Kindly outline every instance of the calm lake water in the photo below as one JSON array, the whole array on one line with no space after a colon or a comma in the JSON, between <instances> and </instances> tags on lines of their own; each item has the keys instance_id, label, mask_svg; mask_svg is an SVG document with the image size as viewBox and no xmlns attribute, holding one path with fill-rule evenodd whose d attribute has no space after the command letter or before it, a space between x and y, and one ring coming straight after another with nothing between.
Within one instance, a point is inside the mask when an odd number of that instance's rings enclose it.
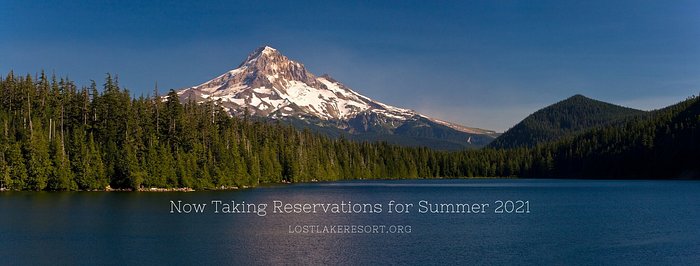
<instances>
[{"instance_id":1,"label":"calm lake water","mask_svg":"<svg viewBox=\"0 0 700 266\"><path fill-rule=\"evenodd\" d=\"M285 185L233 191L207 191L184 193L72 192L50 193L22 192L0 193L0 264L153 264L350 264L354 265L377 264L560 264L613 265L666 264L700 264L700 182L686 181L510 180L472 180L362 181ZM378 204L382 212L366 213L273 213L275 200L284 204L324 203ZM254 213L223 213L223 204L215 214L214 200L267 204L265 216ZM482 209L471 209L472 213L421 213L421 203L476 204ZM335 233L324 233L322 227L339 226L385 226L385 233L348 233L337 227ZM173 204L180 201L181 212L190 203L207 204L203 213L178 213ZM387 213L398 206L412 203L408 213ZM516 213L517 206L526 203L530 213ZM502 213L495 213L503 200ZM395 204L391 209L388 203L393 200ZM301 230L306 224L307 234Z\"/></svg>"}]
</instances>

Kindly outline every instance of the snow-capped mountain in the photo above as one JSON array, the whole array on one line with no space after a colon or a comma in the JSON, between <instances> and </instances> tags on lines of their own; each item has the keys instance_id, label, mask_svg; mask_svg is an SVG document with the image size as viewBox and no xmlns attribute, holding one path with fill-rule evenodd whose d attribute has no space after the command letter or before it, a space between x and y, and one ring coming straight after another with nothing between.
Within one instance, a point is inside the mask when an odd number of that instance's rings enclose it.
<instances>
[{"instance_id":1,"label":"snow-capped mountain","mask_svg":"<svg viewBox=\"0 0 700 266\"><path fill-rule=\"evenodd\" d=\"M264 46L252 52L238 67L202 84L177 91L181 101L214 102L232 115L239 115L247 111L252 115L277 119L306 121L303 123L296 123L315 127L336 128L354 135L366 133L373 135L402 135L401 132L412 132L418 135L413 137L433 138L434 132L426 132L425 128L421 128L418 133L404 127L428 127L432 129L443 127L466 134L453 139L460 146L484 145L494 138L495 132L486 130L466 127L422 115L412 110L395 107L371 99L356 92L327 75L317 76L307 71L303 64L291 60L272 47ZM376 139L391 140L385 137L372 137L368 139ZM359 138L367 140L367 135ZM421 145L419 140L414 144ZM410 137L412 134L402 134Z\"/></svg>"}]
</instances>

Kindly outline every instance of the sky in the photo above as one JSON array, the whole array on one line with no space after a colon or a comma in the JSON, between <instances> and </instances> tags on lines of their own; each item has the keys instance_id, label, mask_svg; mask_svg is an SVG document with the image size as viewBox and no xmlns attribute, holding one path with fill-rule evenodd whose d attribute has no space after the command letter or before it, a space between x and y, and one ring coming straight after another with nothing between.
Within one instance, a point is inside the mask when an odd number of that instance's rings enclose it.
<instances>
[{"instance_id":1,"label":"sky","mask_svg":"<svg viewBox=\"0 0 700 266\"><path fill-rule=\"evenodd\" d=\"M0 0L0 75L4 76L11 70L18 74L35 74L41 70L74 80L80 87L94 80L101 84L107 72L118 75L120 83L136 96L151 94L156 81L161 92L196 85L234 68L254 49L263 45L272 46L293 60L301 62L313 73L320 75L326 73L362 94L391 105L412 109L430 116L474 127L504 131L538 109L576 94L635 108L650 110L670 105L700 92L700 1L379 1L28 1Z\"/></svg>"}]
</instances>

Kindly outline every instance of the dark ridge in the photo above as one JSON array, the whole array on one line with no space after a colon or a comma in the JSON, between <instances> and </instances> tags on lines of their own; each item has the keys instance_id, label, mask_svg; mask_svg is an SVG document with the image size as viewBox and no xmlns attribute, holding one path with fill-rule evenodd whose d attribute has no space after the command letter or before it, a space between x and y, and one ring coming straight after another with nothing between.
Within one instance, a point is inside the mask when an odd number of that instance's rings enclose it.
<instances>
[{"instance_id":1,"label":"dark ridge","mask_svg":"<svg viewBox=\"0 0 700 266\"><path fill-rule=\"evenodd\" d=\"M539 110L527 117L493 141L489 146L495 148L503 148L532 147L539 143L557 140L565 136L577 134L593 128L616 123L623 121L628 118L645 114L647 112L592 99L580 94L577 94L566 99Z\"/></svg>"}]
</instances>

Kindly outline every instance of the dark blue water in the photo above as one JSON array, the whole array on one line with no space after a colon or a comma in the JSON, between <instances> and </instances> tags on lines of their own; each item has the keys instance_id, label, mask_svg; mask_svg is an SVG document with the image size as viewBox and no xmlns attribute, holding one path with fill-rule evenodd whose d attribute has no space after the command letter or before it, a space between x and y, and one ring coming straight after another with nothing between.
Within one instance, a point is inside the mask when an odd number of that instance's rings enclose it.
<instances>
[{"instance_id":1,"label":"dark blue water","mask_svg":"<svg viewBox=\"0 0 700 266\"><path fill-rule=\"evenodd\" d=\"M48 193L22 192L0 193L0 264L202 264L410 264L582 264L587 265L700 264L700 182L682 181L504 180L435 180L431 181L372 181L300 184L231 191L176 193L115 193L98 192ZM288 214L272 213L275 199L284 203L369 203L382 205L382 213L342 213ZM290 233L290 225L377 225L410 227L410 233ZM484 213L434 214L418 212L421 199L433 203L465 203L490 204ZM268 204L266 215L213 213L212 200ZM529 213L494 213L498 201L525 201L529 202ZM170 201L186 203L208 203L204 213L172 214ZM390 199L398 203L414 203L408 214L387 213Z\"/></svg>"}]
</instances>

